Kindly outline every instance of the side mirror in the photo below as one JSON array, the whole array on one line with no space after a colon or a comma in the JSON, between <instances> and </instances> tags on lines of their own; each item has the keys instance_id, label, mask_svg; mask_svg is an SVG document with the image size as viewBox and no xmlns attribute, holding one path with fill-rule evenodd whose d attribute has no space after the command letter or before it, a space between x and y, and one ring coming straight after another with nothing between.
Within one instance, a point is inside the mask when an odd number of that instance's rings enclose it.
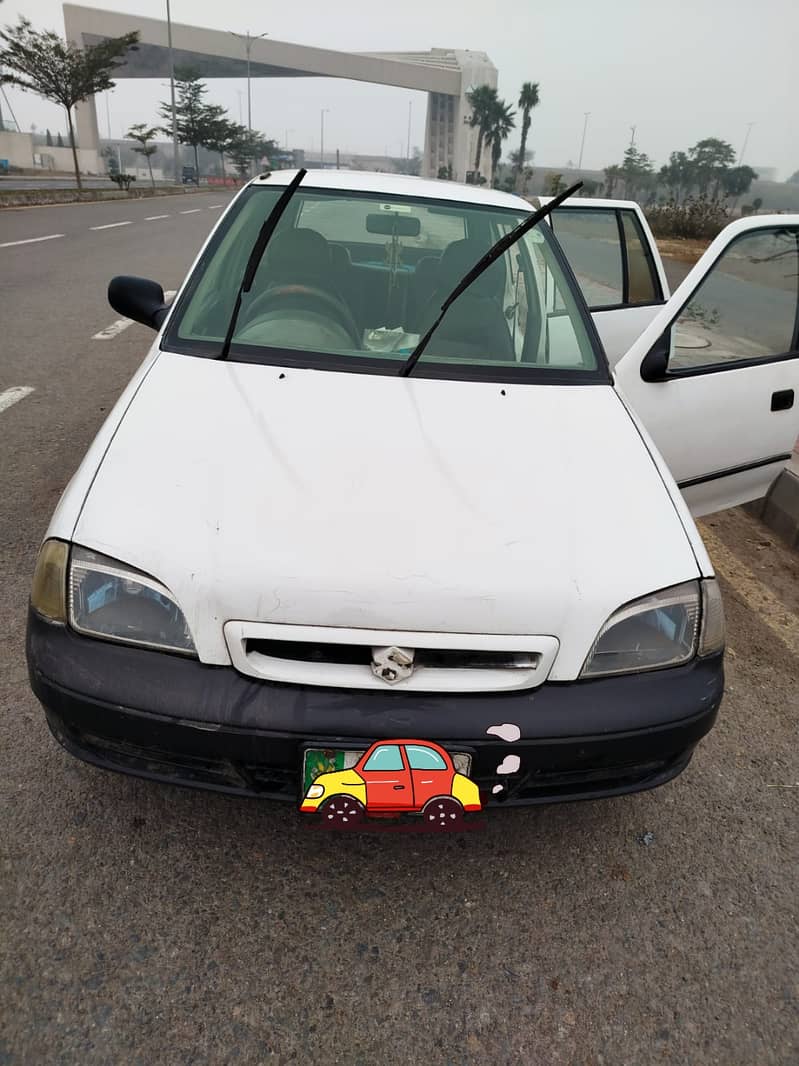
<instances>
[{"instance_id":1,"label":"side mirror","mask_svg":"<svg viewBox=\"0 0 799 1066\"><path fill-rule=\"evenodd\" d=\"M667 380L667 371L671 348L671 330L667 329L655 343L642 361L640 370L641 378L647 382L661 382Z\"/></svg>"},{"instance_id":2,"label":"side mirror","mask_svg":"<svg viewBox=\"0 0 799 1066\"><path fill-rule=\"evenodd\" d=\"M110 282L108 288L108 299L112 308L122 315L156 330L160 328L169 309L166 303L161 285L154 281L134 276L116 276Z\"/></svg>"}]
</instances>

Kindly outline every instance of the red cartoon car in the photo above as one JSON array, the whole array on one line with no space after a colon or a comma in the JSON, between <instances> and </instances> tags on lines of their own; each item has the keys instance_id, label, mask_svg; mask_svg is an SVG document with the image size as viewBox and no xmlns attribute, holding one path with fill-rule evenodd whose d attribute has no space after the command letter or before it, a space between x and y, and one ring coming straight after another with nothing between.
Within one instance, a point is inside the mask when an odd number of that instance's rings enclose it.
<instances>
[{"instance_id":1,"label":"red cartoon car","mask_svg":"<svg viewBox=\"0 0 799 1066\"><path fill-rule=\"evenodd\" d=\"M478 787L470 779L456 770L448 751L431 741L410 739L376 741L361 757L353 768L318 775L306 792L299 809L305 813L319 813L331 826L350 827L363 820L367 814L389 815L420 814L431 827L450 828L461 821L464 812L475 812L481 809Z\"/></svg>"}]
</instances>

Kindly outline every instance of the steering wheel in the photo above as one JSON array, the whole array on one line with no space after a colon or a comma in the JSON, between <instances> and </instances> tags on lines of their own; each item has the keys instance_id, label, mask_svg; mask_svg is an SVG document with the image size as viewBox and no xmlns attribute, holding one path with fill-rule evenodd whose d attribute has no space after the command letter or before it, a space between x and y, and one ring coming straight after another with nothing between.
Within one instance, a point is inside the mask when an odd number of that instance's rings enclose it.
<instances>
[{"instance_id":1,"label":"steering wheel","mask_svg":"<svg viewBox=\"0 0 799 1066\"><path fill-rule=\"evenodd\" d=\"M291 283L272 286L253 300L248 308L242 326L271 310L271 304L285 304L287 300L295 300L305 307L311 305L311 309L334 319L346 330L353 342L353 348L362 349L362 341L358 327L350 310L340 298L315 286Z\"/></svg>"}]
</instances>

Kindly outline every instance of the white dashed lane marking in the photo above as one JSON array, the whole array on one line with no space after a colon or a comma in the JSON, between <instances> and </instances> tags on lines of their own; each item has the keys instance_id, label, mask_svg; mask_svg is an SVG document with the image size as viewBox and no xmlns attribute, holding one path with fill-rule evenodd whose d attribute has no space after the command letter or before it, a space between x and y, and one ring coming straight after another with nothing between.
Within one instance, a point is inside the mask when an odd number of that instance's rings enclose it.
<instances>
[{"instance_id":1,"label":"white dashed lane marking","mask_svg":"<svg viewBox=\"0 0 799 1066\"><path fill-rule=\"evenodd\" d=\"M194 213L200 213L201 209L189 209L187 210L183 210L179 213L183 215Z\"/></svg>"},{"instance_id":2,"label":"white dashed lane marking","mask_svg":"<svg viewBox=\"0 0 799 1066\"><path fill-rule=\"evenodd\" d=\"M65 236L64 234L53 234L50 235L27 239L0 243L0 248L4 248L41 242L61 238Z\"/></svg>"},{"instance_id":3,"label":"white dashed lane marking","mask_svg":"<svg viewBox=\"0 0 799 1066\"><path fill-rule=\"evenodd\" d=\"M115 321L105 328L92 336L92 340L107 340L112 339L134 324L134 320L127 318L122 318ZM173 299L176 294L176 290L169 290L164 293L165 299L169 302Z\"/></svg>"},{"instance_id":4,"label":"white dashed lane marking","mask_svg":"<svg viewBox=\"0 0 799 1066\"><path fill-rule=\"evenodd\" d=\"M4 411L27 396L34 391L33 387L27 386L16 386L7 389L0 393L0 412Z\"/></svg>"},{"instance_id":5,"label":"white dashed lane marking","mask_svg":"<svg viewBox=\"0 0 799 1066\"><path fill-rule=\"evenodd\" d=\"M213 210L220 209L225 205L222 204L218 204L214 205L209 205L207 209L209 210Z\"/></svg>"},{"instance_id":6,"label":"white dashed lane marking","mask_svg":"<svg viewBox=\"0 0 799 1066\"><path fill-rule=\"evenodd\" d=\"M132 221L121 221L103 225L90 227L90 230L95 231L125 226L133 224Z\"/></svg>"},{"instance_id":7,"label":"white dashed lane marking","mask_svg":"<svg viewBox=\"0 0 799 1066\"><path fill-rule=\"evenodd\" d=\"M168 214L161 214L154 216L148 216L143 220L148 221L158 220L168 218L171 216Z\"/></svg>"}]
</instances>

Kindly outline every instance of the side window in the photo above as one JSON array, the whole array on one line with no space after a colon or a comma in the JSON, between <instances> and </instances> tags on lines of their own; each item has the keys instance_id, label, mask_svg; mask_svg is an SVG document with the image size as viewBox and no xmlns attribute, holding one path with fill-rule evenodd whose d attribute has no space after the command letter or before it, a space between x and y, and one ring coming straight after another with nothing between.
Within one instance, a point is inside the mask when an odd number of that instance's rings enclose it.
<instances>
[{"instance_id":1,"label":"side window","mask_svg":"<svg viewBox=\"0 0 799 1066\"><path fill-rule=\"evenodd\" d=\"M799 289L799 232L776 228L743 235L727 247L674 323L669 370L682 370L772 358L795 351L797 343L797 296Z\"/></svg>"},{"instance_id":2,"label":"side window","mask_svg":"<svg viewBox=\"0 0 799 1066\"><path fill-rule=\"evenodd\" d=\"M662 300L663 294L655 269L649 245L634 211L623 209L620 213L624 233L627 264L627 291L624 302L631 304L651 303Z\"/></svg>"},{"instance_id":3,"label":"side window","mask_svg":"<svg viewBox=\"0 0 799 1066\"><path fill-rule=\"evenodd\" d=\"M382 745L375 750L364 766L364 770L375 771L402 771L404 767L400 750L397 745Z\"/></svg>"},{"instance_id":4,"label":"side window","mask_svg":"<svg viewBox=\"0 0 799 1066\"><path fill-rule=\"evenodd\" d=\"M624 300L624 269L620 234L615 209L557 208L551 217L553 230L563 249L589 307L594 310L622 304Z\"/></svg>"},{"instance_id":5,"label":"side window","mask_svg":"<svg viewBox=\"0 0 799 1066\"><path fill-rule=\"evenodd\" d=\"M424 770L447 770L446 763L439 753L432 749L427 747L412 745L406 745L406 751L411 769Z\"/></svg>"}]
</instances>

